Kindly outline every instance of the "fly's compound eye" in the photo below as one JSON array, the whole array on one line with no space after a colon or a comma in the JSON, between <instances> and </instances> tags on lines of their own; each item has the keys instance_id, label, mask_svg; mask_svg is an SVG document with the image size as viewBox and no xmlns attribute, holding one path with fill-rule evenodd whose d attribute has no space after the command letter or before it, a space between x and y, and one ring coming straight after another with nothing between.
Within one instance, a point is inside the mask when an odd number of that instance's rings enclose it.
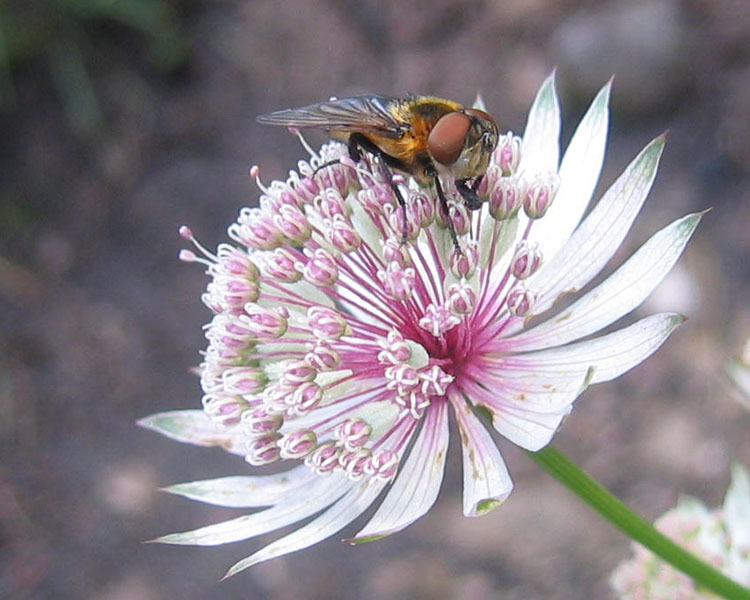
<instances>
[{"instance_id":1,"label":"fly's compound eye","mask_svg":"<svg viewBox=\"0 0 750 600\"><path fill-rule=\"evenodd\" d=\"M440 118L432 129L428 137L428 148L435 161L445 166L449 166L456 162L465 146L466 140L471 124L471 119L462 112L451 112Z\"/></svg>"}]
</instances>

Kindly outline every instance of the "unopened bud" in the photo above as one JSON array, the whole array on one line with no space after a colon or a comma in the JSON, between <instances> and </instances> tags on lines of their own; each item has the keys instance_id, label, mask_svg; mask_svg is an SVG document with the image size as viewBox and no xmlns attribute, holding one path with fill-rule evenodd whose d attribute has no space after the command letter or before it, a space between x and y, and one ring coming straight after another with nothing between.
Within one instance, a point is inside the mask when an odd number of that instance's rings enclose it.
<instances>
[{"instance_id":1,"label":"unopened bud","mask_svg":"<svg viewBox=\"0 0 750 600\"><path fill-rule=\"evenodd\" d=\"M530 244L523 241L518 244L511 266L511 272L517 279L522 280L527 278L537 271L542 261L542 255L537 244Z\"/></svg>"},{"instance_id":2,"label":"unopened bud","mask_svg":"<svg viewBox=\"0 0 750 600\"><path fill-rule=\"evenodd\" d=\"M535 219L543 217L551 205L553 201L559 186L559 176L555 173L549 173L543 176L540 176L530 183L526 190L523 204L525 212L529 218Z\"/></svg>"}]
</instances>

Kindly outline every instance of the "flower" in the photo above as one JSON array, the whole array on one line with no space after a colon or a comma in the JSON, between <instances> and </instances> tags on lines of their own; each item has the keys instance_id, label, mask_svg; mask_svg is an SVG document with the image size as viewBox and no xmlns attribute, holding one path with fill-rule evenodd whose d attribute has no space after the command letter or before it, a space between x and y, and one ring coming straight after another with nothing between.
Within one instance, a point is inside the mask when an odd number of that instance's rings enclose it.
<instances>
[{"instance_id":1,"label":"flower","mask_svg":"<svg viewBox=\"0 0 750 600\"><path fill-rule=\"evenodd\" d=\"M738 465L733 466L731 483L724 500L723 508L711 511L696 498L682 497L676 507L663 515L655 522L655 526L672 540L702 559L741 585L750 585L750 477L747 470ZM633 543L634 557L617 566L610 579L611 585L621 599L659 600L717 598L714 594L702 589L697 589L693 580L683 573L675 569L638 544Z\"/></svg>"},{"instance_id":2,"label":"flower","mask_svg":"<svg viewBox=\"0 0 750 600\"><path fill-rule=\"evenodd\" d=\"M230 521L158 539L165 543L211 545L249 539L319 514L308 523L233 566L228 574L319 542L345 527L384 493L376 513L349 542L370 541L399 531L425 514L436 500L443 476L451 412L460 432L464 472L463 511L466 516L480 516L504 502L514 486L499 451L479 415L489 417L495 430L531 452L545 447L585 387L617 377L652 354L684 318L674 313L657 314L610 333L587 339L636 308L671 269L701 218L690 214L658 232L603 282L563 309L552 308L558 298L578 291L598 275L617 250L640 209L653 182L664 143L663 135L646 146L583 220L603 163L608 122L609 83L595 97L559 164L560 113L552 75L543 84L532 107L522 141L511 133L502 138L478 192L485 201L480 211L470 212L455 193L449 198L450 213L461 248L456 248L433 190L421 188L410 178L397 177L407 201L402 210L374 158L366 156L354 164L341 144L329 143L303 163L284 180L263 186L258 208L245 208L227 231L234 244L221 244L215 255L200 247L186 227L181 231L205 256L184 249L182 259L206 264L211 281L202 300L215 313L205 332L209 343L200 369L204 411L178 411L149 416L142 424L185 443L222 446L257 466L296 458L304 463L277 475L228 477L173 486L168 491L215 505L268 508Z\"/></svg>"}]
</instances>

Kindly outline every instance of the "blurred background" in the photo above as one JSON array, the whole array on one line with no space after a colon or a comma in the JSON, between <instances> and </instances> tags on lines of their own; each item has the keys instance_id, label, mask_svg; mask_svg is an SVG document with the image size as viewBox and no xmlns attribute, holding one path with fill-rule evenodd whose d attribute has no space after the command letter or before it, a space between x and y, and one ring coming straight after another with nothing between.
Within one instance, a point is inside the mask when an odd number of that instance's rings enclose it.
<instances>
[{"instance_id":1,"label":"blurred background","mask_svg":"<svg viewBox=\"0 0 750 600\"><path fill-rule=\"evenodd\" d=\"M361 92L435 94L470 104L478 90L503 128L522 133L527 110L542 79L556 66L567 140L594 93L615 74L609 151L600 186L608 186L643 145L666 129L671 130L659 177L619 261L662 226L688 212L712 207L676 269L637 314L675 309L690 317L656 356L615 382L594 387L581 397L555 442L635 509L651 520L689 493L716 507L726 491L732 459L750 465L750 413L732 398L722 370L750 334L750 5L746 0L587 1L557 0L392 1L306 0L4 0L0 6L0 595L13 600L287 599L609 598L607 575L631 551L626 540L509 444L500 443L517 485L506 505L479 520L461 517L460 453L453 447L446 482L434 509L402 534L353 549L336 539L217 583L229 565L276 537L210 549L141 544L146 539L236 516L235 511L204 506L156 492L159 485L248 472L245 463L220 451L186 447L136 427L134 420L160 410L199 407L199 381L188 372L204 345L201 327L210 317L198 299L207 280L199 267L179 264L177 227L186 222L209 248L226 239L225 228L258 194L246 171L257 162L266 181L282 176L306 154L282 128L262 128L253 121L258 113Z\"/></svg>"}]
</instances>

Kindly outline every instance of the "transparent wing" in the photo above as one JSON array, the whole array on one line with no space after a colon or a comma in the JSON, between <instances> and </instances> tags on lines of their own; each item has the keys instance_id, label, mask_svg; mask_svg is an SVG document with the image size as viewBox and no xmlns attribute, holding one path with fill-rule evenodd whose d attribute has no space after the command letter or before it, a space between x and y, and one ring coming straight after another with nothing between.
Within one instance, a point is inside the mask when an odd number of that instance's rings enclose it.
<instances>
[{"instance_id":1,"label":"transparent wing","mask_svg":"<svg viewBox=\"0 0 750 600\"><path fill-rule=\"evenodd\" d=\"M296 108L281 110L256 117L257 121L264 124L303 128L307 127L348 132L359 132L376 130L379 134L390 137L398 137L403 126L390 114L388 107L399 100L389 97L368 95L339 99Z\"/></svg>"}]
</instances>

